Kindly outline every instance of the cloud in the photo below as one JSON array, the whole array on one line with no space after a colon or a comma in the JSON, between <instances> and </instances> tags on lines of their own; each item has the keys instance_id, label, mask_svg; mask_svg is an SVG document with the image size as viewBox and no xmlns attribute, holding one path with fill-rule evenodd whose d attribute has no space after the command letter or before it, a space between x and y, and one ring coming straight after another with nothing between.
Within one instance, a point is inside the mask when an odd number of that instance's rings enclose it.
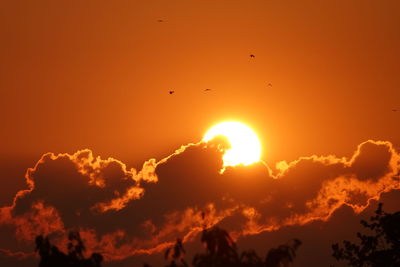
<instances>
[{"instance_id":1,"label":"cloud","mask_svg":"<svg viewBox=\"0 0 400 267\"><path fill-rule=\"evenodd\" d=\"M203 228L219 223L233 234L234 238L278 230L284 226L295 225L300 226L311 222L328 220L336 210L345 205L350 206L357 214L369 206L370 201L378 199L382 193L400 189L398 177L400 157L390 142L370 140L359 145L351 158L342 158L332 155L303 157L291 162L279 162L273 167L265 163L243 166L229 167L221 174L223 149L217 142L190 144L182 147L172 154L159 161L152 159L145 162L141 170L130 169L122 162L113 158L103 159L94 156L93 152L87 149L71 154L44 154L34 167L27 170L25 178L28 188L17 193L12 206L0 208L0 230L7 226L13 229L15 237L22 242L32 242L35 236L41 234L50 235L57 245L66 246L65 233L72 229L79 229L88 246L88 252L96 251L102 253L107 260L120 260L137 254L150 254L161 251L172 244L178 236L186 242L192 241ZM8 251L11 256L13 252L4 247L2 251Z\"/></svg>"},{"instance_id":2,"label":"cloud","mask_svg":"<svg viewBox=\"0 0 400 267\"><path fill-rule=\"evenodd\" d=\"M33 252L29 253L27 253L20 251L16 251L16 252L8 250L9 249L4 249L0 248L0 257L3 256L9 257L11 258L24 259L28 257L34 256L34 254Z\"/></svg>"}]
</instances>

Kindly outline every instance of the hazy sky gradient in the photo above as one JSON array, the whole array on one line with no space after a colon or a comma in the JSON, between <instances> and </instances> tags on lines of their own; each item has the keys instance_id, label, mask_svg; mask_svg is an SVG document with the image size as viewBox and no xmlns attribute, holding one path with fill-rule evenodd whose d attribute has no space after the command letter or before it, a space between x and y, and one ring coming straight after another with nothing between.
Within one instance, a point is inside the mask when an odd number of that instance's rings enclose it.
<instances>
[{"instance_id":1,"label":"hazy sky gradient","mask_svg":"<svg viewBox=\"0 0 400 267\"><path fill-rule=\"evenodd\" d=\"M143 163L150 158L163 159L184 144L199 142L208 128L223 120L239 120L250 126L259 135L263 148L263 160L271 166L282 160L291 161L303 156L318 155L352 156L358 145L369 139L387 141L400 152L400 0L355 0L319 1L240 0L96 1L20 1L2 0L0 11L0 145L2 153L0 159L0 207L10 204L16 192L25 186L23 175L27 168L32 167L45 152L72 153L87 147L104 159L110 156L140 170ZM175 177L176 168L164 177ZM381 154L370 153L376 159ZM210 161L204 155L203 164ZM188 163L193 163L185 153Z\"/></svg>"},{"instance_id":2,"label":"hazy sky gradient","mask_svg":"<svg viewBox=\"0 0 400 267\"><path fill-rule=\"evenodd\" d=\"M66 152L88 147L103 155L110 155L138 163L150 157L163 157L182 144L199 140L207 129L217 122L228 119L237 119L250 124L263 139L265 160L293 159L303 154L321 153L350 154L349 148L369 138L387 140L400 144L398 129L400 115L390 110L400 108L400 50L400 5L398 1L251 1L104 1L3 1L0 20L2 64L0 75L2 129L0 139L4 156L36 156L48 151ZM171 88L177 92L171 96L166 92ZM204 93L204 88L213 88L212 92ZM248 54L255 54L256 58L250 59Z\"/></svg>"}]
</instances>

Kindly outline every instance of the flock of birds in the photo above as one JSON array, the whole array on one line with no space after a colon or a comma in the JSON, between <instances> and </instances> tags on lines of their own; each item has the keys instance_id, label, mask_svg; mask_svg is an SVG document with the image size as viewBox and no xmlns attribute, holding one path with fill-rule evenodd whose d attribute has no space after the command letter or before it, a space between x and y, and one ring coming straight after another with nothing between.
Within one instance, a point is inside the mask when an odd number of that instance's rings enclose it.
<instances>
[{"instance_id":1,"label":"flock of birds","mask_svg":"<svg viewBox=\"0 0 400 267\"><path fill-rule=\"evenodd\" d=\"M175 93L175 91L174 90L170 90L167 92L171 95ZM212 91L212 89L208 88L207 88L203 90L205 92ZM162 19L158 19L157 22L162 23L166 21ZM249 56L252 60L253 58L254 60L255 56L254 54L250 54ZM398 112L400 110L396 109L393 109L390 111L394 112ZM270 87L272 87L272 84L270 83L266 84Z\"/></svg>"},{"instance_id":2,"label":"flock of birds","mask_svg":"<svg viewBox=\"0 0 400 267\"><path fill-rule=\"evenodd\" d=\"M175 91L174 90L170 90L167 92L171 95L175 93ZM211 90L213 89L207 88L203 90L204 92L213 91ZM255 58L255 55L254 54L250 54L249 57L251 58ZM268 83L267 86L272 87L272 83ZM158 22L165 22L162 20L158 20Z\"/></svg>"},{"instance_id":3,"label":"flock of birds","mask_svg":"<svg viewBox=\"0 0 400 267\"><path fill-rule=\"evenodd\" d=\"M171 95L175 93L175 90L170 90L167 92ZM212 89L208 88L207 88L203 90L205 92L212 91ZM162 19L158 19L157 22L162 23L166 21ZM254 54L250 54L249 57L251 58L255 58L255 55ZM270 83L268 83L268 86L272 87L272 84Z\"/></svg>"},{"instance_id":4,"label":"flock of birds","mask_svg":"<svg viewBox=\"0 0 400 267\"><path fill-rule=\"evenodd\" d=\"M206 91L210 91L213 89L207 88L202 91L208 92ZM169 94L173 94L176 92L174 90L170 90L169 93Z\"/></svg>"}]
</instances>

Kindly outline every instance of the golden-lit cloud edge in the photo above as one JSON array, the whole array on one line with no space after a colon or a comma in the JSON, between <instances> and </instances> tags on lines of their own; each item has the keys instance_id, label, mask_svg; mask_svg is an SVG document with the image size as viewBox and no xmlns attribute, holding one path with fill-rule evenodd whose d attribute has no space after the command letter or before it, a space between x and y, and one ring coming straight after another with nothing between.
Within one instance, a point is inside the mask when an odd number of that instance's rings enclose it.
<instances>
[{"instance_id":1,"label":"golden-lit cloud edge","mask_svg":"<svg viewBox=\"0 0 400 267\"><path fill-rule=\"evenodd\" d=\"M92 151L88 149L80 150L73 154L44 154L34 167L27 170L25 177L28 189L22 190L17 193L11 206L0 208L0 228L5 225L12 226L17 240L31 243L38 234L52 235L54 243L65 248L66 244L65 233L72 229L78 229L87 244L88 253L95 251L102 253L107 260L120 260L138 254L150 254L162 251L173 243L177 236L183 237L184 242L190 242L205 227L210 227L223 221L240 217L242 225L229 229L235 239L248 235L253 235L268 231L276 231L282 227L294 225L303 225L317 220L327 221L337 209L343 205L351 207L355 213L359 213L369 206L370 201L379 199L382 193L400 189L399 174L400 156L390 142L369 140L360 144L349 159L332 155L302 157L290 162L280 161L273 169L267 164L259 164L254 172L247 172L247 167L229 168L225 174L219 174L223 162L219 162L207 172L214 181L222 176L221 183L228 192L223 194L216 193L214 198L200 198L195 204L179 208L175 208L180 202L172 202L171 208L148 219L144 219L133 226L138 229L136 233L147 232L147 237L139 237L128 228L99 230L96 224L90 223L93 218L108 219L109 214L128 220L132 217L136 202L147 201L143 207L139 206L137 213L157 202L172 185L162 185L162 179L174 179L175 173L181 174L185 177L197 177L194 169L201 160L204 152L215 149L210 153L216 157L204 164L212 163L222 156L220 149L203 142L183 146L170 155L158 161L151 159L145 162L141 170L130 169L122 162L113 158L102 159L94 156ZM42 177L57 179L53 174L63 170L65 164L65 170L71 171L71 177L65 177L68 182L72 176L85 193L90 193L93 199L84 204L85 199L78 205L64 207L62 202L56 203L50 198L47 183L41 182ZM231 176L232 182L239 181L244 189L253 190L260 187L266 190L254 194L254 200L227 184ZM1 252L13 257L25 257L33 253L17 252L4 248ZM315 177L303 183L312 183L315 190L305 193L309 189L298 181L305 178ZM163 188L160 195L151 195L152 190L159 185ZM174 182L190 185L186 180L174 180ZM80 220L90 222L80 225L74 221ZM199 183L206 183L214 182L205 179ZM147 193L154 198L146 200ZM78 206L84 206L83 210L77 210ZM69 190L66 182L64 190Z\"/></svg>"}]
</instances>

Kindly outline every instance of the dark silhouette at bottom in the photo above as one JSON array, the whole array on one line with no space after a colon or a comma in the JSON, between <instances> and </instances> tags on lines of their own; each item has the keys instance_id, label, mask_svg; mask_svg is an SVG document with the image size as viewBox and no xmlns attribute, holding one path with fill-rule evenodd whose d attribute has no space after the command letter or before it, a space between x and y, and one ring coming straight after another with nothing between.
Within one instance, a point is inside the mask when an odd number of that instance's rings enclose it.
<instances>
[{"instance_id":1,"label":"dark silhouette at bottom","mask_svg":"<svg viewBox=\"0 0 400 267\"><path fill-rule=\"evenodd\" d=\"M192 266L197 267L276 267L289 266L296 256L296 252L301 244L300 240L294 239L285 244L269 250L264 260L253 250L244 251L239 254L236 244L231 237L228 232L218 227L214 227L202 230L201 241L205 246L205 252L195 255L192 261ZM79 232L69 232L68 239L67 253L62 252L55 246L51 244L48 237L38 236L36 239L36 250L40 257L39 267L100 267L103 260L102 254L94 253L88 258L84 257L85 248L84 244L80 236ZM184 258L186 253L181 239L177 239L175 245L167 249L165 253L165 259L168 263L165 267L190 267ZM149 265L144 263L144 267L152 267Z\"/></svg>"},{"instance_id":2,"label":"dark silhouette at bottom","mask_svg":"<svg viewBox=\"0 0 400 267\"><path fill-rule=\"evenodd\" d=\"M363 220L360 222L362 226L374 232L372 235L368 235L358 232L357 235L361 242L359 245L346 240L343 242L344 248L339 246L339 244L332 244L333 256L340 261L346 261L349 266L358 266L356 267L367 266L378 267L382 266L389 267L400 266L400 211L393 213L385 213L382 208L383 204L381 202L375 212L375 216L370 217L369 222Z\"/></svg>"},{"instance_id":3,"label":"dark silhouette at bottom","mask_svg":"<svg viewBox=\"0 0 400 267\"><path fill-rule=\"evenodd\" d=\"M400 211L393 213L384 212L381 202L369 222L362 220L361 225L374 233L370 235L357 233L357 237L361 240L359 245L346 240L343 241L344 247L340 247L338 243L332 245L333 257L340 261L345 261L350 266L361 267L365 266L378 267L382 266L389 267L400 266ZM287 267L295 260L296 253L302 242L296 238L287 243L270 249L263 260L254 250L249 250L239 253L236 244L227 231L216 226L202 231L201 241L205 247L205 251L195 255L192 261L192 266L197 267ZM100 267L103 260L102 254L94 253L88 258L84 257L85 247L78 232L69 232L68 239L67 253L62 252L55 246L50 243L48 237L36 236L36 250L40 257L39 267ZM186 253L181 239L177 239L175 245L167 249L165 253L166 267L188 267L189 265L184 258ZM144 263L144 267L152 267L149 265Z\"/></svg>"},{"instance_id":4,"label":"dark silhouette at bottom","mask_svg":"<svg viewBox=\"0 0 400 267\"><path fill-rule=\"evenodd\" d=\"M193 259L192 264L195 267L274 267L289 266L296 256L296 252L301 244L301 240L294 239L283 245L269 250L264 260L261 259L254 250L243 251L240 255L236 245L228 232L218 227L214 227L212 228L203 230L201 238L201 242L205 245L205 253L196 254ZM183 258L185 254L181 239L178 239L175 245L167 250L165 254L165 258L169 263L165 267L185 267L189 266ZM144 267L152 267L149 265L144 263Z\"/></svg>"},{"instance_id":5,"label":"dark silhouette at bottom","mask_svg":"<svg viewBox=\"0 0 400 267\"><path fill-rule=\"evenodd\" d=\"M51 244L48 238L41 235L36 237L36 250L40 257L39 267L100 267L103 260L102 254L94 253L88 258L84 258L85 247L81 239L79 232L70 232L68 236L69 241L68 246L68 253L66 254L58 249L57 247Z\"/></svg>"}]
</instances>

